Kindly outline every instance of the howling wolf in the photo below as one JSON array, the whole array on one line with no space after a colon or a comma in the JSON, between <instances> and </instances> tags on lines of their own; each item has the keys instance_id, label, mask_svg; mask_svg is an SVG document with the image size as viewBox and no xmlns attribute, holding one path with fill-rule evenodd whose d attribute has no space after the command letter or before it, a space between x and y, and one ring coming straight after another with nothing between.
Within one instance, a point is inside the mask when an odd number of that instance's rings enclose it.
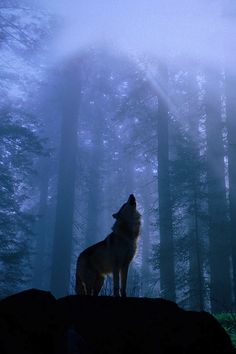
<instances>
[{"instance_id":1,"label":"howling wolf","mask_svg":"<svg viewBox=\"0 0 236 354\"><path fill-rule=\"evenodd\" d=\"M76 294L87 295L98 295L103 285L105 277L108 273L113 273L113 292L114 296L120 296L120 275L121 277L121 296L126 296L126 287L128 268L135 254L136 250L140 227L141 217L136 208L136 201L134 195L131 194L126 203L122 206L118 212L112 215L115 220L116 220L112 228L112 232L102 241L97 243L86 249L80 254L77 261L76 274Z\"/></svg>"}]
</instances>

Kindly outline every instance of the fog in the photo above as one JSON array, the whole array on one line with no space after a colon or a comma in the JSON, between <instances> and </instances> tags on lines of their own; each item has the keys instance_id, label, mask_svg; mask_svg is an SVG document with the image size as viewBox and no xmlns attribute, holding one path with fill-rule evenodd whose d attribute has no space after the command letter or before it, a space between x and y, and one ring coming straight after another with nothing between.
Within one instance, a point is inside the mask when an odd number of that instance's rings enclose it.
<instances>
[{"instance_id":1,"label":"fog","mask_svg":"<svg viewBox=\"0 0 236 354\"><path fill-rule=\"evenodd\" d=\"M155 55L164 60L189 60L192 64L199 62L212 67L221 64L227 65L235 73L233 55L235 51L235 43L236 27L234 19L235 5L220 1L198 1L194 0L168 1L102 1L97 2L91 1L73 1L69 4L65 1L52 1L44 4L45 9L57 14L61 17L61 33L56 38L54 50L58 56L70 56L89 46L97 45L98 43L112 46L130 55Z\"/></svg>"},{"instance_id":2,"label":"fog","mask_svg":"<svg viewBox=\"0 0 236 354\"><path fill-rule=\"evenodd\" d=\"M133 193L141 216L141 230L136 254L130 265L127 286L127 296L163 297L175 301L185 308L215 312L235 310L236 306L236 188L236 118L236 68L235 64L236 42L236 6L233 1L172 0L144 1L125 0L75 1L16 1L3 1L0 10L1 25L0 70L1 97L0 102L1 121L0 132L0 185L2 196L0 207L0 219L2 242L2 297L30 287L48 290L58 297L75 293L76 264L78 256L85 248L104 239L111 231L114 221L113 216ZM113 295L112 276L109 275L100 294Z\"/></svg>"}]
</instances>

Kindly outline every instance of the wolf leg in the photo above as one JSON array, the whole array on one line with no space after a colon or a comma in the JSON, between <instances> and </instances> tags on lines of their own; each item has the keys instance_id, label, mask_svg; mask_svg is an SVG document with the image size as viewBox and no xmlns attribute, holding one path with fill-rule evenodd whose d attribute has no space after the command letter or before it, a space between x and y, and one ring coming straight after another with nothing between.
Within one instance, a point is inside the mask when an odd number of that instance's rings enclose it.
<instances>
[{"instance_id":1,"label":"wolf leg","mask_svg":"<svg viewBox=\"0 0 236 354\"><path fill-rule=\"evenodd\" d=\"M84 289L85 289L85 295L87 295L92 296L93 294L95 284L96 280L97 273L94 270L88 269L85 272L84 270L83 276L81 276L82 281Z\"/></svg>"},{"instance_id":2,"label":"wolf leg","mask_svg":"<svg viewBox=\"0 0 236 354\"><path fill-rule=\"evenodd\" d=\"M85 285L80 278L80 276L78 275L76 275L76 282L75 291L77 295L86 295L86 289Z\"/></svg>"},{"instance_id":3,"label":"wolf leg","mask_svg":"<svg viewBox=\"0 0 236 354\"><path fill-rule=\"evenodd\" d=\"M99 293L103 285L105 277L103 275L97 274L96 278L95 279L93 290L93 294L94 296L98 296Z\"/></svg>"},{"instance_id":4,"label":"wolf leg","mask_svg":"<svg viewBox=\"0 0 236 354\"><path fill-rule=\"evenodd\" d=\"M119 269L118 267L114 267L113 270L113 295L116 296L120 296L119 289Z\"/></svg>"},{"instance_id":5,"label":"wolf leg","mask_svg":"<svg viewBox=\"0 0 236 354\"><path fill-rule=\"evenodd\" d=\"M129 264L124 265L121 269L121 295L122 297L126 297L126 288L127 280L128 268Z\"/></svg>"}]
</instances>

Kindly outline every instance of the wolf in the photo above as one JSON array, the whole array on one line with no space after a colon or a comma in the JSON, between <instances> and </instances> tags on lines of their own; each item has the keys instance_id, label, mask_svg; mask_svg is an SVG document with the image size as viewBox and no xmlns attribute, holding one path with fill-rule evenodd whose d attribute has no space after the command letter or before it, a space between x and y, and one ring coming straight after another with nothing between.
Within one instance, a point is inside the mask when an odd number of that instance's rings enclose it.
<instances>
[{"instance_id":1,"label":"wolf","mask_svg":"<svg viewBox=\"0 0 236 354\"><path fill-rule=\"evenodd\" d=\"M106 275L113 273L113 295L125 297L126 295L126 288L128 269L131 262L136 252L141 222L141 216L136 207L136 201L135 197L132 193L125 204L123 204L119 211L111 216L116 220L112 228L112 232L103 240L85 249L78 257L76 269L76 284L75 289L77 294L82 295L92 295L97 296L102 288Z\"/></svg>"}]
</instances>

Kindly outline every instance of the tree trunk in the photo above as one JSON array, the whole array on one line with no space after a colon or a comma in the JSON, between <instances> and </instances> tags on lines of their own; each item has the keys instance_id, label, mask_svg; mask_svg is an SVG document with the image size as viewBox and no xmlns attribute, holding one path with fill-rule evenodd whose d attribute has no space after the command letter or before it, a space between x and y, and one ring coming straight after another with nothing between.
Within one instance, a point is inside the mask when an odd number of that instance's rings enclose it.
<instances>
[{"instance_id":1,"label":"tree trunk","mask_svg":"<svg viewBox=\"0 0 236 354\"><path fill-rule=\"evenodd\" d=\"M90 114L93 118L94 123L93 128L93 136L91 149L89 159L90 168L89 166L88 187L87 222L85 240L85 245L90 246L106 236L102 234L103 226L103 222L102 215L103 211L102 206L103 208L102 198L103 194L101 193L102 189L102 171L104 154L103 145L103 131L104 127L103 118L103 112L97 105L96 112L90 112Z\"/></svg>"},{"instance_id":2,"label":"tree trunk","mask_svg":"<svg viewBox=\"0 0 236 354\"><path fill-rule=\"evenodd\" d=\"M70 278L71 257L72 247L73 223L74 201L76 169L77 135L77 127L79 103L80 93L77 76L78 69L72 65L64 73L62 77L61 90L61 102L62 120L61 137L59 161L59 168L57 194L56 218L55 227L52 264L51 285L51 289L54 295L60 297L68 294Z\"/></svg>"},{"instance_id":3,"label":"tree trunk","mask_svg":"<svg viewBox=\"0 0 236 354\"><path fill-rule=\"evenodd\" d=\"M36 242L35 259L34 266L33 287L40 289L45 289L44 279L45 271L45 254L46 238L48 222L48 216L47 212L48 202L48 197L49 169L49 158L42 158L39 175L40 181L40 191L39 212L38 210L39 218L36 228L37 238Z\"/></svg>"},{"instance_id":4,"label":"tree trunk","mask_svg":"<svg viewBox=\"0 0 236 354\"><path fill-rule=\"evenodd\" d=\"M98 191L99 183L98 179L95 179L97 175L96 173L91 179L89 182L88 205L87 203L87 222L85 236L85 246L88 247L102 239L102 237L106 235L99 235L99 220L98 220L100 212L99 207L100 199L99 201L100 196L99 189Z\"/></svg>"},{"instance_id":5,"label":"tree trunk","mask_svg":"<svg viewBox=\"0 0 236 354\"><path fill-rule=\"evenodd\" d=\"M221 103L220 88L220 77L216 72L208 70L206 80L206 123L207 145L207 174L208 196L209 222L209 251L210 273L210 290L211 308L214 313L231 310L231 299L230 268L229 257L229 239L227 229L227 206L226 197L224 153L222 135Z\"/></svg>"},{"instance_id":6,"label":"tree trunk","mask_svg":"<svg viewBox=\"0 0 236 354\"><path fill-rule=\"evenodd\" d=\"M227 119L228 141L228 162L229 184L229 192L230 214L230 229L231 251L233 271L233 281L234 303L234 309L236 306L236 90L236 82L234 78L226 75L226 101Z\"/></svg>"},{"instance_id":7,"label":"tree trunk","mask_svg":"<svg viewBox=\"0 0 236 354\"><path fill-rule=\"evenodd\" d=\"M167 299L175 301L175 273L174 258L173 241L172 218L172 211L170 191L169 172L169 144L168 123L169 119L168 108L168 104L162 92L159 93L158 108L158 125L157 129L158 145L158 183L159 205L160 240L160 284L162 295ZM161 66L161 84L166 84L168 80L168 76L166 66Z\"/></svg>"},{"instance_id":8,"label":"tree trunk","mask_svg":"<svg viewBox=\"0 0 236 354\"><path fill-rule=\"evenodd\" d=\"M150 250L150 191L151 190L147 189L147 193L145 190L143 202L144 210L143 221L143 225L142 230L143 228L142 237L142 266L141 270L142 274L141 273L142 279L142 296L146 296L145 297L149 296L149 287L148 289L150 274L149 264ZM150 175L149 173L147 175L150 179ZM149 172L150 168L148 166L148 172Z\"/></svg>"},{"instance_id":9,"label":"tree trunk","mask_svg":"<svg viewBox=\"0 0 236 354\"><path fill-rule=\"evenodd\" d=\"M204 311L204 296L203 273L203 266L201 244L199 225L200 193L200 178L201 172L199 169L200 151L199 140L199 115L198 92L196 76L197 76L195 70L192 70L189 75L189 91L191 95L189 98L189 116L188 120L189 128L189 134L191 138L190 154L192 162L192 169L190 177L190 211L189 215L190 219L190 227L189 234L190 238L189 257L189 276L190 298L190 309L200 311ZM194 105L191 104L192 96L194 99Z\"/></svg>"},{"instance_id":10,"label":"tree trunk","mask_svg":"<svg viewBox=\"0 0 236 354\"><path fill-rule=\"evenodd\" d=\"M193 191L193 215L191 215L192 226L190 230L190 254L189 252L190 260L189 276L190 294L190 309L198 311L204 311L204 294L203 277L201 249L200 237L199 232L199 213L198 190L196 184Z\"/></svg>"}]
</instances>

